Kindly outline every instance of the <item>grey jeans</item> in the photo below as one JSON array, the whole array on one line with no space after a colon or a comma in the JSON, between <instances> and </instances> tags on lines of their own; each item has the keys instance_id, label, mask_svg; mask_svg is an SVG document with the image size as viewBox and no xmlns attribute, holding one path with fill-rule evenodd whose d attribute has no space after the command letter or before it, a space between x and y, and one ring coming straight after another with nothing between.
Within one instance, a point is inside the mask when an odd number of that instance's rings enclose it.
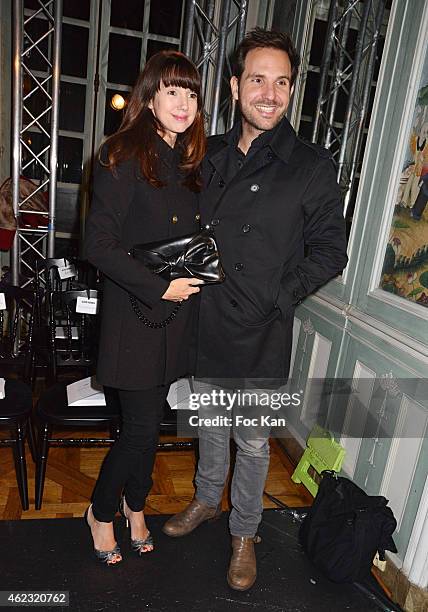
<instances>
[{"instance_id":1,"label":"grey jeans","mask_svg":"<svg viewBox=\"0 0 428 612\"><path fill-rule=\"evenodd\" d=\"M269 466L269 428L246 426L236 422L236 416L243 411L233 408L229 411L221 410L217 406L209 405L198 408L199 419L209 419L220 413L230 419L231 423L217 426L203 423L198 426L199 446L199 461L195 480L196 488L196 498L215 508L221 501L230 465L230 437L232 433L236 446L236 457L231 486L231 496L232 508L229 519L229 527L232 535L241 536L254 536L262 517L263 505L263 492ZM210 393L220 387L195 380L194 389L197 393Z\"/></svg>"}]
</instances>

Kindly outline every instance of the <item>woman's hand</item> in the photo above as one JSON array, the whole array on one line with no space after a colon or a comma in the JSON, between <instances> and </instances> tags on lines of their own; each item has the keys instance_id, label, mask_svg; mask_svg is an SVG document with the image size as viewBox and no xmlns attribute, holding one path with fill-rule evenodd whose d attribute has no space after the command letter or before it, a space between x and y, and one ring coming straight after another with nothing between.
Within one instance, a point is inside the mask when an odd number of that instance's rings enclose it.
<instances>
[{"instance_id":1,"label":"woman's hand","mask_svg":"<svg viewBox=\"0 0 428 612\"><path fill-rule=\"evenodd\" d=\"M188 299L190 295L200 292L200 288L195 285L200 285L204 284L204 281L194 278L178 278L171 281L168 288L164 294L163 293L162 299L170 301L179 302L183 301Z\"/></svg>"}]
</instances>

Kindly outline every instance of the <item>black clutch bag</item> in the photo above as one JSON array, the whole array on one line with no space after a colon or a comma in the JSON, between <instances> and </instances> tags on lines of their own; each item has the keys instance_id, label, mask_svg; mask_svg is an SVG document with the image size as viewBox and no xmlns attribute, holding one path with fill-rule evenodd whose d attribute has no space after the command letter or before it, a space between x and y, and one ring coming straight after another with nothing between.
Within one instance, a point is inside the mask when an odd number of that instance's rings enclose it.
<instances>
[{"instance_id":1,"label":"black clutch bag","mask_svg":"<svg viewBox=\"0 0 428 612\"><path fill-rule=\"evenodd\" d=\"M161 276L167 280L173 280L177 278L196 278L204 281L204 284L211 284L223 282L226 276L222 267L216 241L209 225L198 233L134 246L130 251L129 254L145 265L150 271ZM139 320L149 327L154 328L162 328L169 324L176 316L181 306L181 301L176 305L170 315L161 322L152 322L142 313L135 296L129 294L132 307Z\"/></svg>"},{"instance_id":2,"label":"black clutch bag","mask_svg":"<svg viewBox=\"0 0 428 612\"><path fill-rule=\"evenodd\" d=\"M168 280L182 277L189 278L196 278L210 284L222 282L225 278L219 255L217 244L211 229L207 227L198 233L135 246L131 249L130 254L141 262L150 270Z\"/></svg>"}]
</instances>

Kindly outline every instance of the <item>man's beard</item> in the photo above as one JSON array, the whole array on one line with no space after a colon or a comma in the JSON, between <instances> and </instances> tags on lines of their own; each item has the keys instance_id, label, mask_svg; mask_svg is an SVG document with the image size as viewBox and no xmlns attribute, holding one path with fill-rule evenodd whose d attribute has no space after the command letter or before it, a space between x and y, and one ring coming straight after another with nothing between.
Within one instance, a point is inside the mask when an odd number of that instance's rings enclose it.
<instances>
[{"instance_id":1,"label":"man's beard","mask_svg":"<svg viewBox=\"0 0 428 612\"><path fill-rule=\"evenodd\" d=\"M271 105L271 102L267 103L268 102L258 101L251 105L248 109L244 109L240 103L239 106L242 119L249 125L253 128L259 131L267 131L272 129L277 126L286 114L287 110L286 106L280 114L271 118L260 118L256 116L257 111L251 112L252 108L255 104L263 105L263 103L267 105Z\"/></svg>"}]
</instances>

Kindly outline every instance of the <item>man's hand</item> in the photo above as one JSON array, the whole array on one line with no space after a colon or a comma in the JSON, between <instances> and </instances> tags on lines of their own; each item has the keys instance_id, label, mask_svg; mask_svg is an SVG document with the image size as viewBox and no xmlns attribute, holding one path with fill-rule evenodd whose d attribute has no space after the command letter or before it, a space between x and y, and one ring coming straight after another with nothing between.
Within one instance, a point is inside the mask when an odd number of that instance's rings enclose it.
<instances>
[{"instance_id":1,"label":"man's hand","mask_svg":"<svg viewBox=\"0 0 428 612\"><path fill-rule=\"evenodd\" d=\"M204 281L194 278L177 278L170 282L169 286L165 293L163 294L162 299L170 301L179 302L183 301L188 299L190 295L200 292L200 288L196 285L203 285Z\"/></svg>"}]
</instances>

